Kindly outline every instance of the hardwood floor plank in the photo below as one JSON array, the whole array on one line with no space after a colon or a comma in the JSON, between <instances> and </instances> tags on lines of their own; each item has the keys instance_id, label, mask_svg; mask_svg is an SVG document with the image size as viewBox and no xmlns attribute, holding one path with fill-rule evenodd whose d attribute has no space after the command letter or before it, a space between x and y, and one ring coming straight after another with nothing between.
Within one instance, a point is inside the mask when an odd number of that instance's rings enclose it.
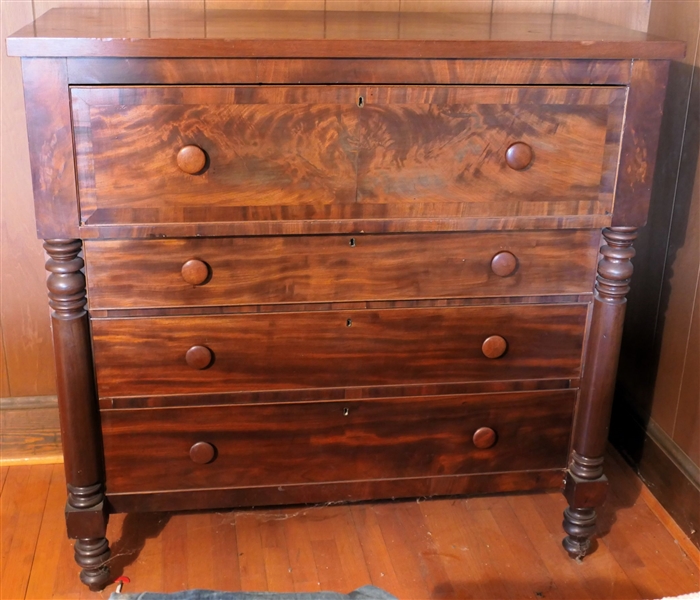
<instances>
[{"instance_id":1,"label":"hardwood floor plank","mask_svg":"<svg viewBox=\"0 0 700 600\"><path fill-rule=\"evenodd\" d=\"M160 592L174 592L190 588L187 560L188 556L187 545L188 541L187 530L187 520L196 513L185 513L181 514L173 514L162 533L162 549L161 562L162 582Z\"/></svg>"},{"instance_id":2,"label":"hardwood floor plank","mask_svg":"<svg viewBox=\"0 0 700 600\"><path fill-rule=\"evenodd\" d=\"M403 502L397 505L396 518L397 524L402 523L404 530L404 537L407 544L412 547L423 547L419 553L420 559L420 574L428 586L433 598L454 598L456 592L440 559L437 547L424 516L420 508L420 502Z\"/></svg>"},{"instance_id":3,"label":"hardwood floor plank","mask_svg":"<svg viewBox=\"0 0 700 600\"><path fill-rule=\"evenodd\" d=\"M320 539L312 541L313 554L317 572L319 577L320 589L327 591L345 591L347 587L342 568L340 564L340 555L335 540L330 539Z\"/></svg>"},{"instance_id":4,"label":"hardwood floor plank","mask_svg":"<svg viewBox=\"0 0 700 600\"><path fill-rule=\"evenodd\" d=\"M497 570L492 557L489 546L489 541L479 537L479 528L477 522L481 513L489 510L481 510L465 509L469 505L464 502L458 502L453 513L455 517L455 526L463 530L469 541L469 549L480 569L480 578L481 584L485 591L485 598L500 599L508 597L508 592L504 582Z\"/></svg>"},{"instance_id":5,"label":"hardwood floor plank","mask_svg":"<svg viewBox=\"0 0 700 600\"><path fill-rule=\"evenodd\" d=\"M252 512L237 513L235 521L237 537L237 545L239 553L239 563L241 588L244 591L268 591L267 577L262 549L260 530L256 513Z\"/></svg>"},{"instance_id":6,"label":"hardwood floor plank","mask_svg":"<svg viewBox=\"0 0 700 600\"><path fill-rule=\"evenodd\" d=\"M386 590L399 598L400 585L374 511L369 504L351 506L351 513L358 535L363 554L370 578L372 584Z\"/></svg>"},{"instance_id":7,"label":"hardwood floor plank","mask_svg":"<svg viewBox=\"0 0 700 600\"><path fill-rule=\"evenodd\" d=\"M509 497L509 503L515 514L521 526L525 531L532 546L536 550L553 579L562 598L569 600L576 600L589 597L589 593L581 576L573 561L567 560L561 545L562 532L554 534L548 530L536 508L537 496L531 495Z\"/></svg>"},{"instance_id":8,"label":"hardwood floor plank","mask_svg":"<svg viewBox=\"0 0 700 600\"><path fill-rule=\"evenodd\" d=\"M494 535L494 547L496 554L500 557L510 556L515 568L510 570L512 580L514 572L520 578L516 586L524 598L541 597L552 599L561 599L565 596L557 585L540 555L539 548L534 546L528 537L526 532L518 520L507 498L503 497L504 503L489 511L501 535ZM522 573L528 573L527 578L522 578ZM549 541L545 539L540 544L545 545Z\"/></svg>"},{"instance_id":9,"label":"hardwood floor plank","mask_svg":"<svg viewBox=\"0 0 700 600\"><path fill-rule=\"evenodd\" d=\"M31 466L27 474L22 468L11 468L7 475L6 489L0 500L0 521L3 525L2 570L2 598L24 598L30 577L51 480L52 465ZM6 535L5 528L10 529Z\"/></svg>"},{"instance_id":10,"label":"hardwood floor plank","mask_svg":"<svg viewBox=\"0 0 700 600\"><path fill-rule=\"evenodd\" d=\"M342 570L342 576L348 591L369 584L371 580L351 511L351 506L328 506L323 509L324 519L315 519L312 511L307 512L307 522L314 518L315 524L311 533L312 539L332 539L335 543L337 551L340 557L340 566Z\"/></svg>"},{"instance_id":11,"label":"hardwood floor plank","mask_svg":"<svg viewBox=\"0 0 700 600\"><path fill-rule=\"evenodd\" d=\"M338 511L338 526L342 534L336 538L346 579L350 587L349 591L370 584L371 580L369 572L363 555L362 548L349 506L339 506L334 509Z\"/></svg>"},{"instance_id":12,"label":"hardwood floor plank","mask_svg":"<svg viewBox=\"0 0 700 600\"><path fill-rule=\"evenodd\" d=\"M259 522L262 550L269 591L278 592L290 592L294 587L287 543L283 521L288 515L276 512L260 514L258 518Z\"/></svg>"},{"instance_id":13,"label":"hardwood floor plank","mask_svg":"<svg viewBox=\"0 0 700 600\"><path fill-rule=\"evenodd\" d=\"M313 554L313 550L305 523L306 512L294 515L283 521L286 539L289 545L289 558L294 588L295 592L312 592L320 590L320 583Z\"/></svg>"},{"instance_id":14,"label":"hardwood floor plank","mask_svg":"<svg viewBox=\"0 0 700 600\"><path fill-rule=\"evenodd\" d=\"M503 512L508 509L506 498L497 498L506 502L504 507L500 501L492 510L469 510L469 500L461 504L463 509L471 513L473 530L477 537L486 541L487 553L498 577L505 587L507 598L526 598L539 597L538 593L548 596L550 585L540 581L540 574L530 570L533 566L533 561L528 560L525 564L517 562L513 555L511 545L514 532L509 532L507 539L503 534L495 517L494 512L497 507ZM528 573L528 581L522 582L517 579L523 571Z\"/></svg>"},{"instance_id":15,"label":"hardwood floor plank","mask_svg":"<svg viewBox=\"0 0 700 600\"><path fill-rule=\"evenodd\" d=\"M425 549L422 545L418 547L410 545L406 537L405 527L399 515L401 503L376 504L372 509L377 515L377 519L396 574L404 590L399 594L399 598L432 598L431 589L425 579L419 555Z\"/></svg>"},{"instance_id":16,"label":"hardwood floor plank","mask_svg":"<svg viewBox=\"0 0 700 600\"><path fill-rule=\"evenodd\" d=\"M235 518L235 512L231 511L215 513L216 521L212 550L214 579L213 589L229 591L237 591L241 590L240 568L238 558L239 554L236 535Z\"/></svg>"},{"instance_id":17,"label":"hardwood floor plank","mask_svg":"<svg viewBox=\"0 0 700 600\"><path fill-rule=\"evenodd\" d=\"M194 513L187 515L186 524L186 565L189 589L206 589L211 588L213 578L213 545L215 524L212 518L212 513Z\"/></svg>"},{"instance_id":18,"label":"hardwood floor plank","mask_svg":"<svg viewBox=\"0 0 700 600\"><path fill-rule=\"evenodd\" d=\"M54 579L58 566L62 546L70 546L63 519L56 516L62 514L66 501L66 495L65 478L62 464L52 466L51 478L43 516L30 577L24 598L42 600L53 596Z\"/></svg>"},{"instance_id":19,"label":"hardwood floor plank","mask_svg":"<svg viewBox=\"0 0 700 600\"><path fill-rule=\"evenodd\" d=\"M455 525L455 521L453 515L456 510L456 504L462 501L453 499L424 502L420 504L421 511L424 516L432 538L436 546L439 557L448 576L457 597L464 600L490 598L489 587L482 584L482 569L471 552L470 548L472 541L467 535L464 529Z\"/></svg>"},{"instance_id":20,"label":"hardwood floor plank","mask_svg":"<svg viewBox=\"0 0 700 600\"><path fill-rule=\"evenodd\" d=\"M339 512L343 507L326 506L307 511L305 517L306 525L311 545L320 586L322 590L345 592L352 590L351 585L347 580L339 545L340 538L346 533L339 528L340 521Z\"/></svg>"}]
</instances>

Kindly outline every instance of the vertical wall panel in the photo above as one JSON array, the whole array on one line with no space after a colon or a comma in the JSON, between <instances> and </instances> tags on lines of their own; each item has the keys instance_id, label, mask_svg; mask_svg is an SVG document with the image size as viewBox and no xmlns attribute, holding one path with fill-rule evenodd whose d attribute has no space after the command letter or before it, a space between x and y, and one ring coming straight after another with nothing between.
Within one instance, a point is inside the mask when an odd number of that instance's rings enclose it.
<instances>
[{"instance_id":1,"label":"vertical wall panel","mask_svg":"<svg viewBox=\"0 0 700 600\"><path fill-rule=\"evenodd\" d=\"M520 13L524 12L531 13L552 13L555 0L528 0L526 3L521 0L494 0L492 10L494 14L503 13Z\"/></svg>"},{"instance_id":2,"label":"vertical wall panel","mask_svg":"<svg viewBox=\"0 0 700 600\"><path fill-rule=\"evenodd\" d=\"M263 10L323 10L325 5L324 0L206 0L206 6L207 10L228 9L233 9L242 10L246 9Z\"/></svg>"},{"instance_id":3,"label":"vertical wall panel","mask_svg":"<svg viewBox=\"0 0 700 600\"><path fill-rule=\"evenodd\" d=\"M679 397L678 408L675 423L674 440L696 465L700 466L700 406L700 272L695 292L695 300L689 335L689 342L685 360L685 367ZM696 202L700 192L700 177L696 177ZM700 161L697 168L700 174Z\"/></svg>"},{"instance_id":4,"label":"vertical wall panel","mask_svg":"<svg viewBox=\"0 0 700 600\"><path fill-rule=\"evenodd\" d=\"M642 31L646 31L649 22L650 6L649 0L624 0L620 1L602 0L555 0L554 10L555 14L575 14Z\"/></svg>"},{"instance_id":5,"label":"vertical wall panel","mask_svg":"<svg viewBox=\"0 0 700 600\"><path fill-rule=\"evenodd\" d=\"M6 397L10 396L9 382L7 366L4 348L4 340L1 322L0 320L0 398Z\"/></svg>"},{"instance_id":6,"label":"vertical wall panel","mask_svg":"<svg viewBox=\"0 0 700 600\"><path fill-rule=\"evenodd\" d=\"M492 8L493 0L401 0L401 10L413 12L415 11L422 12L461 12L490 13Z\"/></svg>"},{"instance_id":7,"label":"vertical wall panel","mask_svg":"<svg viewBox=\"0 0 700 600\"><path fill-rule=\"evenodd\" d=\"M193 37L203 37L205 33L205 0L183 0L177 4L180 10L192 11L187 13L171 10L172 2L165 0L151 0L149 4L149 18L151 36L159 37L162 31L176 29Z\"/></svg>"},{"instance_id":8,"label":"vertical wall panel","mask_svg":"<svg viewBox=\"0 0 700 600\"><path fill-rule=\"evenodd\" d=\"M1 210L0 269L0 312L7 369L7 385L1 390L3 394L18 396L53 394L55 380L45 277L43 248L35 233L33 200L21 78L20 59L7 57L5 50L5 36L32 21L32 6L30 0L0 3L2 14L2 50L0 57L2 64L2 112L0 125L2 129L2 155L0 193Z\"/></svg>"},{"instance_id":9,"label":"vertical wall panel","mask_svg":"<svg viewBox=\"0 0 700 600\"><path fill-rule=\"evenodd\" d=\"M378 11L395 12L400 10L401 0L326 0L326 10L337 11Z\"/></svg>"}]
</instances>

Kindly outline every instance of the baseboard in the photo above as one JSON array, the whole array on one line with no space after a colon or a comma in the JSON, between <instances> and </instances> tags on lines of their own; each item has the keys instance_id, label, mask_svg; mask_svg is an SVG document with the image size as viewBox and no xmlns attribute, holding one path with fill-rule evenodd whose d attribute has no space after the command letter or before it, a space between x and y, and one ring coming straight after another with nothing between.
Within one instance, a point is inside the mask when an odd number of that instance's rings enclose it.
<instances>
[{"instance_id":1,"label":"baseboard","mask_svg":"<svg viewBox=\"0 0 700 600\"><path fill-rule=\"evenodd\" d=\"M645 423L639 415L623 400L615 400L610 432L610 441L631 466L656 498L696 546L700 549L700 469L685 455L668 435L652 421Z\"/></svg>"},{"instance_id":2,"label":"baseboard","mask_svg":"<svg viewBox=\"0 0 700 600\"><path fill-rule=\"evenodd\" d=\"M53 396L40 396L38 397L13 397L0 399L0 465L36 464L62 463L62 456L57 398Z\"/></svg>"}]
</instances>

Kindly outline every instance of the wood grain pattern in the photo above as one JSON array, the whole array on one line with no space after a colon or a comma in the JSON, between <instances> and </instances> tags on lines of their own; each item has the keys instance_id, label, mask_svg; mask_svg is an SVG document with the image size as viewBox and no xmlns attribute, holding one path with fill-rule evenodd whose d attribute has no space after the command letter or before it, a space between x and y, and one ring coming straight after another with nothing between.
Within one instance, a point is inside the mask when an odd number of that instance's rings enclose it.
<instances>
[{"instance_id":1,"label":"wood grain pattern","mask_svg":"<svg viewBox=\"0 0 700 600\"><path fill-rule=\"evenodd\" d=\"M566 463L575 391L552 391L469 397L464 396L311 403L270 406L210 407L109 411L102 411L106 470L110 493L151 491L155 475L162 490L185 490L199 488L268 486L411 477L444 476L473 473L563 468ZM190 458L190 446L205 441L216 448L216 458L206 465L195 465ZM498 442L491 448L482 448L471 441L475 431L486 424L498 432Z\"/></svg>"},{"instance_id":2,"label":"wood grain pattern","mask_svg":"<svg viewBox=\"0 0 700 600\"><path fill-rule=\"evenodd\" d=\"M205 17L200 10L189 11L187 19L193 22L205 18L207 39L187 38L187 31L178 27L151 38L143 28L148 22L148 13L141 10L141 18L125 19L121 13L109 9L79 10L65 9L48 11L38 20L35 27L21 29L7 43L11 55L38 56L110 56L177 57L194 58L202 56L238 57L387 57L422 56L426 58L549 58L556 55L561 58L631 58L673 58L682 56L682 45L571 15L533 14L526 17L519 15L452 13L374 13L369 20L364 12L312 11L207 10ZM79 32L88 28L91 34L81 38Z\"/></svg>"},{"instance_id":3,"label":"wood grain pattern","mask_svg":"<svg viewBox=\"0 0 700 600\"><path fill-rule=\"evenodd\" d=\"M608 131L608 122L619 123L625 92L612 88L347 88L343 87L239 88L72 88L80 186L82 221L91 224L268 220L427 218L602 214L611 207L614 161L604 160L607 145L617 146L618 131ZM179 149L192 143L206 151L212 164L202 175L183 174L175 161ZM517 172L506 167L504 153L511 142L521 140L532 145L536 157L530 169Z\"/></svg>"},{"instance_id":4,"label":"wood grain pattern","mask_svg":"<svg viewBox=\"0 0 700 600\"><path fill-rule=\"evenodd\" d=\"M85 244L90 310L122 308L324 302L341 302L367 300L406 300L422 298L481 297L587 293L592 291L600 234L595 230L574 231L512 232L505 233L373 235L257 238L226 238L135 241L90 241ZM493 257L502 252L510 252L515 261L507 276L497 276L491 265ZM183 265L198 269L196 278Z\"/></svg>"},{"instance_id":5,"label":"wood grain pattern","mask_svg":"<svg viewBox=\"0 0 700 600\"><path fill-rule=\"evenodd\" d=\"M611 216L603 214L589 214L558 216L547 215L494 217L458 216L461 204L442 205L443 212L450 208L455 215L439 219L413 218L390 218L385 213L379 218L352 219L343 217L320 220L251 220L228 222L204 222L112 225L87 225L80 228L82 239L113 239L134 238L138 239L200 237L311 235L374 233L441 232L547 229L600 229L609 225ZM582 212L588 209L577 202L555 202L553 211L563 213ZM122 221L132 223L143 218L143 212L120 210L116 218ZM501 212L510 210L515 213L521 206L500 204ZM365 212L369 212L371 207L367 205Z\"/></svg>"},{"instance_id":6,"label":"wood grain pattern","mask_svg":"<svg viewBox=\"0 0 700 600\"><path fill-rule=\"evenodd\" d=\"M203 59L141 59L137 61L120 59L68 58L69 83L81 85L106 84L225 84L253 82L265 84L317 84L328 80L338 84L501 84L508 85L533 83L546 84L585 84L618 85L628 83L630 74L630 60L599 60L588 62L560 59L522 60L466 60L386 59L369 62L359 59L218 59L214 61Z\"/></svg>"},{"instance_id":7,"label":"wood grain pattern","mask_svg":"<svg viewBox=\"0 0 700 600\"><path fill-rule=\"evenodd\" d=\"M656 163L656 158L669 64L662 61L636 61L633 66L620 159L620 173L613 215L612 226L641 226L646 223L654 172L652 165Z\"/></svg>"},{"instance_id":8,"label":"wood grain pattern","mask_svg":"<svg viewBox=\"0 0 700 600\"><path fill-rule=\"evenodd\" d=\"M66 84L66 59L26 59L22 64L28 122L28 133L38 237L46 239L77 238L79 221L77 196L75 186L76 176L74 166L70 110L68 103L68 88Z\"/></svg>"},{"instance_id":9,"label":"wood grain pattern","mask_svg":"<svg viewBox=\"0 0 700 600\"><path fill-rule=\"evenodd\" d=\"M131 395L284 389L542 378L578 377L587 304L444 308L310 312L143 319L92 319L92 327L98 392L101 397ZM185 352L197 344L209 346L215 358L210 368L198 371L186 367ZM497 332L508 340L509 350L499 361L485 358L480 349L484 339Z\"/></svg>"},{"instance_id":10,"label":"wood grain pattern","mask_svg":"<svg viewBox=\"0 0 700 600\"><path fill-rule=\"evenodd\" d=\"M47 463L62 461L61 445L57 401L55 397L15 397L0 400L0 464L39 463L39 461Z\"/></svg>"},{"instance_id":11,"label":"wood grain pattern","mask_svg":"<svg viewBox=\"0 0 700 600\"><path fill-rule=\"evenodd\" d=\"M578 387L578 379L547 379L539 380L454 383L440 384L388 386L353 388L336 388L316 390L288 390L253 392L241 392L214 394L151 396L142 397L136 396L117 398L101 398L100 407L104 409L147 408L187 406L202 406L242 404L305 402L320 400L366 399L391 397L497 393L522 391L565 389Z\"/></svg>"},{"instance_id":12,"label":"wood grain pattern","mask_svg":"<svg viewBox=\"0 0 700 600\"><path fill-rule=\"evenodd\" d=\"M3 597L12 598L23 598L26 592L47 496L53 468L50 464L25 470L12 468L9 472L0 499L0 518L3 524L2 531L1 572Z\"/></svg>"}]
</instances>

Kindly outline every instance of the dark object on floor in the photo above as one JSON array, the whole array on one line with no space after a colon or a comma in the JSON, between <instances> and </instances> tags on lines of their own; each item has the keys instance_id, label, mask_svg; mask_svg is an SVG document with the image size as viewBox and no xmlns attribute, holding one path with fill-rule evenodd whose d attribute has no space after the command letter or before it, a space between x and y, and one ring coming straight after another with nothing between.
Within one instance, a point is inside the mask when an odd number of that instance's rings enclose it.
<instances>
[{"instance_id":1,"label":"dark object on floor","mask_svg":"<svg viewBox=\"0 0 700 600\"><path fill-rule=\"evenodd\" d=\"M109 600L397 600L396 597L381 589L374 586L368 585L357 589L347 594L326 591L316 592L303 592L299 593L289 592L226 592L196 589L172 593L158 593L146 592L135 594L111 594Z\"/></svg>"}]
</instances>

